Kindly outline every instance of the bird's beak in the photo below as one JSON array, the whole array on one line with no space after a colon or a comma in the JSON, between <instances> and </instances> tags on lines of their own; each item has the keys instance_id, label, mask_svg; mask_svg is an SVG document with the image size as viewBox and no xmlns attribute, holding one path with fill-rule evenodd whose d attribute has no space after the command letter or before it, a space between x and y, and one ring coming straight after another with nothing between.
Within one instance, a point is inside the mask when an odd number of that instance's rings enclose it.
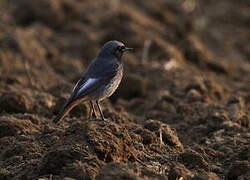
<instances>
[{"instance_id":1,"label":"bird's beak","mask_svg":"<svg viewBox=\"0 0 250 180\"><path fill-rule=\"evenodd\" d=\"M133 48L125 47L124 51L134 50L133 49Z\"/></svg>"}]
</instances>

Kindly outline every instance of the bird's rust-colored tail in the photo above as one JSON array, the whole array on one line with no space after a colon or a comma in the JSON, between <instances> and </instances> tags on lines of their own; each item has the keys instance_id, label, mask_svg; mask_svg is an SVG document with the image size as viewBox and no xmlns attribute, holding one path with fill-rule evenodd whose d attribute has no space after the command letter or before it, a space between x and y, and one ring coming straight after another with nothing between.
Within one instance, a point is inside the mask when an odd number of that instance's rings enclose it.
<instances>
[{"instance_id":1,"label":"bird's rust-colored tail","mask_svg":"<svg viewBox=\"0 0 250 180\"><path fill-rule=\"evenodd\" d=\"M80 100L81 99L77 100L76 100L70 103L67 102L63 107L56 117L53 119L53 123L57 123L61 120L64 119L64 118L75 106L79 104Z\"/></svg>"}]
</instances>

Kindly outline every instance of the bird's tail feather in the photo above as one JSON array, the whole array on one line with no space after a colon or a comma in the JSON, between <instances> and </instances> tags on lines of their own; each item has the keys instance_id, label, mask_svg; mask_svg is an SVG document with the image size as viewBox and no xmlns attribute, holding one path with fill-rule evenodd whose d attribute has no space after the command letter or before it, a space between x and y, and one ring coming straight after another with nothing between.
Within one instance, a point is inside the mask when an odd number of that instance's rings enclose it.
<instances>
[{"instance_id":1,"label":"bird's tail feather","mask_svg":"<svg viewBox=\"0 0 250 180\"><path fill-rule=\"evenodd\" d=\"M53 123L57 123L61 120L64 119L65 116L79 103L78 101L80 100L77 100L71 103L66 103L62 109L58 114L53 120Z\"/></svg>"}]
</instances>

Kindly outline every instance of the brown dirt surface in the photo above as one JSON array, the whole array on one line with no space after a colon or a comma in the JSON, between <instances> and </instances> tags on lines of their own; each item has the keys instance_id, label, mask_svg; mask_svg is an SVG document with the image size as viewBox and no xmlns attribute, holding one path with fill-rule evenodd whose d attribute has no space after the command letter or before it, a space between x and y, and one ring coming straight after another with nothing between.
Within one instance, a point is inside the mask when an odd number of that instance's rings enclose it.
<instances>
[{"instance_id":1,"label":"brown dirt surface","mask_svg":"<svg viewBox=\"0 0 250 180\"><path fill-rule=\"evenodd\" d=\"M250 2L243 0L223 0L219 1L195 0L154 0L101 1L83 0L0 0L0 180L128 180L217 180L221 179L232 180L250 180L250 33L249 29L250 15ZM87 120L88 104L80 104L62 121L57 126L51 121L59 111L77 81L104 42L114 39L119 40L136 50L124 55L125 75L119 88L111 98L102 102L103 111L108 120L104 122L97 119Z\"/></svg>"}]
</instances>

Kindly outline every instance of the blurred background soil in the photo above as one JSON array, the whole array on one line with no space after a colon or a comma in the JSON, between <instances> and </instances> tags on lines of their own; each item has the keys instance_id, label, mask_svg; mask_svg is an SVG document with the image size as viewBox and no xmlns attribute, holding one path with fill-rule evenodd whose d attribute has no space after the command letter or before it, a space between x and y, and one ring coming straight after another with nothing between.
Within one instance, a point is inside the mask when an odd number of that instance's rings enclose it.
<instances>
[{"instance_id":1,"label":"blurred background soil","mask_svg":"<svg viewBox=\"0 0 250 180\"><path fill-rule=\"evenodd\" d=\"M250 33L250 2L246 0L153 0L101 0L10 0L0 0L0 180L28 180L41 179L88 180L92 179L103 180L145 180L183 180L187 179L198 180L246 180L250 179ZM124 42L128 46L136 49L132 52L124 55L125 76L118 90L110 99L102 103L105 116L109 118L109 122L94 120L90 121L85 118L89 107L85 104L79 105L58 126L51 123L52 118L56 115L84 70L103 44L107 41L114 39Z\"/></svg>"}]
</instances>

